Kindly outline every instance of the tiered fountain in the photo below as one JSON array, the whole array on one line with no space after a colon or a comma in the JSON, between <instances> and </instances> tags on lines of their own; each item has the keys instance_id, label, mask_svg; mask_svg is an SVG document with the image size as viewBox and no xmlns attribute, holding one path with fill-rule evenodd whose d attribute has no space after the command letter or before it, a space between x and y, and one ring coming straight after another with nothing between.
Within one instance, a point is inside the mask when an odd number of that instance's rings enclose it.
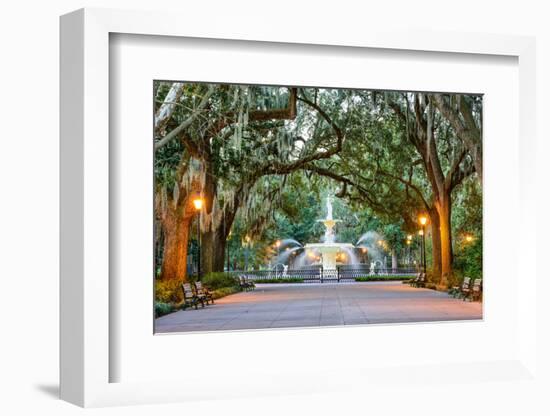
<instances>
[{"instance_id":1,"label":"tiered fountain","mask_svg":"<svg viewBox=\"0 0 550 416\"><path fill-rule=\"evenodd\" d=\"M339 243L335 242L335 237L334 228L337 222L341 221L337 219L333 219L332 204L332 200L329 195L326 200L327 214L325 219L317 220L325 225L324 241L321 243L307 243L304 248L307 255L318 258L317 263L312 263L322 265L324 269L335 269L338 264L352 264L357 262L354 252L354 245L350 243Z\"/></svg>"}]
</instances>

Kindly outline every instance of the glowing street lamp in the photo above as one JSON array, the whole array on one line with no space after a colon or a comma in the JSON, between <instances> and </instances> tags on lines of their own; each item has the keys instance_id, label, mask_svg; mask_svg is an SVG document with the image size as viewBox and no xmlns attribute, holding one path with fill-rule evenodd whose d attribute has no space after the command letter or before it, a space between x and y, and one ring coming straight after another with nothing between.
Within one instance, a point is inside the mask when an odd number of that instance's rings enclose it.
<instances>
[{"instance_id":1,"label":"glowing street lamp","mask_svg":"<svg viewBox=\"0 0 550 416\"><path fill-rule=\"evenodd\" d=\"M465 239L467 243L471 243L474 239L474 237L472 235L468 234L465 237Z\"/></svg>"},{"instance_id":2,"label":"glowing street lamp","mask_svg":"<svg viewBox=\"0 0 550 416\"><path fill-rule=\"evenodd\" d=\"M193 204L196 210L199 211L202 209L203 205L204 202L202 198L197 198L193 200Z\"/></svg>"},{"instance_id":3,"label":"glowing street lamp","mask_svg":"<svg viewBox=\"0 0 550 416\"><path fill-rule=\"evenodd\" d=\"M200 216L204 201L202 198L196 198L192 201L197 213L197 243L198 247L197 264L197 270L198 280L202 279L201 278L201 256L200 221Z\"/></svg>"}]
</instances>

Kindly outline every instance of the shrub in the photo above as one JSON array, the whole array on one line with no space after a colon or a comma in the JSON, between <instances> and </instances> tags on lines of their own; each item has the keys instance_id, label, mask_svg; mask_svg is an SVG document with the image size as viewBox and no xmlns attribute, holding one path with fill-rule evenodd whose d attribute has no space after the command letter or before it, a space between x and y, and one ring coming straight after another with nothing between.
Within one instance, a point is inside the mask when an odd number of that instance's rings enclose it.
<instances>
[{"instance_id":1,"label":"shrub","mask_svg":"<svg viewBox=\"0 0 550 416\"><path fill-rule=\"evenodd\" d=\"M459 286L462 284L463 278L462 273L459 271L453 271L448 277L448 287L451 289L455 287Z\"/></svg>"},{"instance_id":2,"label":"shrub","mask_svg":"<svg viewBox=\"0 0 550 416\"><path fill-rule=\"evenodd\" d=\"M482 253L483 249L481 236L477 236L473 242L467 244L463 243L458 246L455 252L453 267L457 273L456 280L458 281L453 283L461 282L464 276L467 276L473 278L482 278Z\"/></svg>"},{"instance_id":3,"label":"shrub","mask_svg":"<svg viewBox=\"0 0 550 416\"><path fill-rule=\"evenodd\" d=\"M202 278L202 282L206 287L212 291L223 288L228 288L239 287L239 283L237 279L230 274L221 272L213 272L209 273Z\"/></svg>"},{"instance_id":4,"label":"shrub","mask_svg":"<svg viewBox=\"0 0 550 416\"><path fill-rule=\"evenodd\" d=\"M356 277L355 280L357 282L381 281L387 281L404 280L404 281L412 279L415 276L407 275L374 275L370 276L366 276Z\"/></svg>"},{"instance_id":5,"label":"shrub","mask_svg":"<svg viewBox=\"0 0 550 416\"><path fill-rule=\"evenodd\" d=\"M175 304L181 302L183 298L183 295L181 287L181 281L175 279L166 281L158 280L155 281L155 301L162 303L168 303Z\"/></svg>"},{"instance_id":6,"label":"shrub","mask_svg":"<svg viewBox=\"0 0 550 416\"><path fill-rule=\"evenodd\" d=\"M175 307L171 304L162 302L155 302L155 317L159 317L170 313L174 311Z\"/></svg>"},{"instance_id":7,"label":"shrub","mask_svg":"<svg viewBox=\"0 0 550 416\"><path fill-rule=\"evenodd\" d=\"M276 279L254 279L254 282L257 283L303 283L305 279L299 278L278 278Z\"/></svg>"}]
</instances>

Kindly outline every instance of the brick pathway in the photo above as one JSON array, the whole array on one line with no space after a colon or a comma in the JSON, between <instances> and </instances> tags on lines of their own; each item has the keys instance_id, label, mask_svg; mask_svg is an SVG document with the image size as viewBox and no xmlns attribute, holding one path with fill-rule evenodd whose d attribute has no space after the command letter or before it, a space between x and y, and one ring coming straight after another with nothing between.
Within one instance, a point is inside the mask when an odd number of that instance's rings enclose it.
<instances>
[{"instance_id":1,"label":"brick pathway","mask_svg":"<svg viewBox=\"0 0 550 416\"><path fill-rule=\"evenodd\" d=\"M366 324L415 322L482 319L482 305L478 302L469 302L451 298L445 293L424 289L412 288L400 282L370 282L360 283L305 284L261 284L253 291L237 293L218 300L214 305L209 305L204 308L183 310L155 319L155 329L156 333L199 331L300 327Z\"/></svg>"}]
</instances>

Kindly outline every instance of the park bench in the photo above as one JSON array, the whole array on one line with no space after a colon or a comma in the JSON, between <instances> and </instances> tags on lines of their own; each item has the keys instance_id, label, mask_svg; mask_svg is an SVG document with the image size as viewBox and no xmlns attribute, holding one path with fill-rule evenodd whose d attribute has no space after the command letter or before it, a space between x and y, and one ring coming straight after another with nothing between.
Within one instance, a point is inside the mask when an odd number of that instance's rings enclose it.
<instances>
[{"instance_id":1,"label":"park bench","mask_svg":"<svg viewBox=\"0 0 550 416\"><path fill-rule=\"evenodd\" d=\"M418 272L414 278L405 281L403 282L412 286L416 284L420 278L420 277L422 273L420 272Z\"/></svg>"},{"instance_id":2,"label":"park bench","mask_svg":"<svg viewBox=\"0 0 550 416\"><path fill-rule=\"evenodd\" d=\"M185 308L192 306L196 309L199 303L204 307L204 300L199 298L194 292L190 283L184 283L181 285L183 293L183 302L182 307Z\"/></svg>"},{"instance_id":3,"label":"park bench","mask_svg":"<svg viewBox=\"0 0 550 416\"><path fill-rule=\"evenodd\" d=\"M415 287L425 287L426 285L427 280L426 273L420 273L420 275L418 279L414 284Z\"/></svg>"},{"instance_id":4,"label":"park bench","mask_svg":"<svg viewBox=\"0 0 550 416\"><path fill-rule=\"evenodd\" d=\"M471 278L469 277L465 277L462 284L460 288L460 294L463 300L465 300L470 296L471 292L471 288L470 286L471 282Z\"/></svg>"},{"instance_id":5,"label":"park bench","mask_svg":"<svg viewBox=\"0 0 550 416\"><path fill-rule=\"evenodd\" d=\"M208 304L209 303L213 304L214 302L213 296L211 292L205 287L202 284L202 282L198 281L194 283L195 289L195 295L200 299Z\"/></svg>"},{"instance_id":6,"label":"park bench","mask_svg":"<svg viewBox=\"0 0 550 416\"><path fill-rule=\"evenodd\" d=\"M255 288L255 284L253 282L249 281L247 277L243 275L239 275L238 278L239 284L241 288L242 289L246 291L251 290Z\"/></svg>"},{"instance_id":7,"label":"park bench","mask_svg":"<svg viewBox=\"0 0 550 416\"><path fill-rule=\"evenodd\" d=\"M471 297L472 301L476 301L481 299L482 289L482 279L475 279L471 290Z\"/></svg>"}]
</instances>

